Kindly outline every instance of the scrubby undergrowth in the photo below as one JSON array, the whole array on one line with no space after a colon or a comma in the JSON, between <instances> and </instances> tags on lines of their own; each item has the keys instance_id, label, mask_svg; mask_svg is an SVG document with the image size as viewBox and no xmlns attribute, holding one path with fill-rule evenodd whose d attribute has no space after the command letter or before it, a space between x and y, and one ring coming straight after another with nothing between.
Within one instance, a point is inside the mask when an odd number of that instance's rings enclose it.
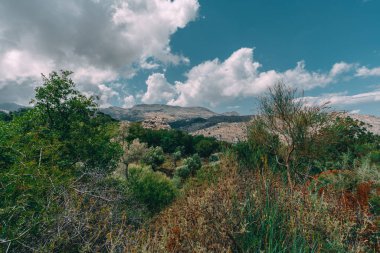
<instances>
[{"instance_id":1,"label":"scrubby undergrowth","mask_svg":"<svg viewBox=\"0 0 380 253\"><path fill-rule=\"evenodd\" d=\"M149 224L138 232L136 239L137 243L129 246L126 251L143 252L317 252L369 252L378 250L378 229L375 224L378 217L359 208L354 209L343 206L339 199L331 197L327 198L305 189L308 185L300 185L292 192L280 176L273 173L267 168L261 171L255 171L249 170L239 171L234 155L230 154L223 158L217 170L212 167L205 168L193 179L187 183L192 186L187 188L185 194L173 204L162 212ZM202 175L210 173L214 176L212 182Z\"/></svg>"}]
</instances>

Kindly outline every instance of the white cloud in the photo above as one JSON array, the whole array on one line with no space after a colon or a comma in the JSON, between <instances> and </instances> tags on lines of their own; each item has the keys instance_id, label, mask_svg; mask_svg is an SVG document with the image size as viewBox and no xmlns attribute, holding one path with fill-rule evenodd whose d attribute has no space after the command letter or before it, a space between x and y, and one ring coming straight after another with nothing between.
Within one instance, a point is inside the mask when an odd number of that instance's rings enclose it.
<instances>
[{"instance_id":1,"label":"white cloud","mask_svg":"<svg viewBox=\"0 0 380 253\"><path fill-rule=\"evenodd\" d=\"M101 85L101 83L108 82L115 80L118 76L117 72L110 69L107 70L105 69L96 68L92 66L87 66L89 67L80 67L74 72L73 77L74 81L78 82L79 83L86 83L95 84Z\"/></svg>"},{"instance_id":2,"label":"white cloud","mask_svg":"<svg viewBox=\"0 0 380 253\"><path fill-rule=\"evenodd\" d=\"M107 107L111 106L108 101L112 98L119 95L119 93L115 91L111 88L105 85L101 84L99 85L98 86L101 95L99 97L99 103L101 107Z\"/></svg>"},{"instance_id":3,"label":"white cloud","mask_svg":"<svg viewBox=\"0 0 380 253\"><path fill-rule=\"evenodd\" d=\"M173 99L176 94L176 92L175 87L168 83L164 75L162 74L156 73L151 75L150 75L146 82L147 86L147 90L145 94L141 97L142 102L150 104L157 103L164 103L172 99Z\"/></svg>"},{"instance_id":4,"label":"white cloud","mask_svg":"<svg viewBox=\"0 0 380 253\"><path fill-rule=\"evenodd\" d=\"M343 73L347 72L351 70L355 67L355 64L350 64L343 62L338 62L340 63L335 63L332 68L330 72L330 76L334 77Z\"/></svg>"},{"instance_id":5,"label":"white cloud","mask_svg":"<svg viewBox=\"0 0 380 253\"><path fill-rule=\"evenodd\" d=\"M0 89L1 85L5 85L7 81L16 81L19 83L21 83L27 79L31 78L36 79L41 77L41 73L47 73L51 70L54 65L52 61L48 59L44 58L39 58L27 51L23 51L15 49L11 49L0 55Z\"/></svg>"},{"instance_id":6,"label":"white cloud","mask_svg":"<svg viewBox=\"0 0 380 253\"><path fill-rule=\"evenodd\" d=\"M84 84L92 84L97 87L99 91L105 91L98 85L121 78L131 78L139 68L150 69L158 68L158 64L177 64L182 62L187 63L188 59L184 56L173 54L170 47L170 38L178 29L183 28L191 21L195 20L199 7L198 0L109 0L105 1L85 0L43 0L25 1L3 0L0 3L0 93L20 91L6 86L23 83L40 81L40 73L47 74L53 70L68 69L74 71L74 78L84 88L89 88L92 92L95 88ZM22 89L22 85L17 85L18 88ZM8 94L13 96L18 94Z\"/></svg>"},{"instance_id":7,"label":"white cloud","mask_svg":"<svg viewBox=\"0 0 380 253\"><path fill-rule=\"evenodd\" d=\"M374 91L369 92L356 94L354 95L345 95L344 93L332 94L328 94L323 96L315 97L306 97L304 98L306 102L310 105L316 104L319 105L329 103L329 105L350 105L368 103L380 102L380 91L375 91Z\"/></svg>"},{"instance_id":8,"label":"white cloud","mask_svg":"<svg viewBox=\"0 0 380 253\"><path fill-rule=\"evenodd\" d=\"M263 93L268 87L281 80L288 84L298 88L306 90L324 86L337 81L341 74L351 70L353 65L342 62L334 64L329 72L325 73L309 71L305 69L305 63L302 61L298 62L295 68L280 72L274 70L260 71L261 64L253 59L253 48L241 48L233 53L230 57L223 61L216 59L202 63L194 67L186 74L187 80L184 82L175 82L175 85L169 84L163 75L154 74L149 77L147 82L148 86L148 90L143 97L149 97L149 100L154 100L156 95L159 101L165 100L168 104L184 106L197 105L201 105L209 107L215 107L221 104L226 104L237 99L242 98L253 97ZM159 93L150 91L150 87L164 87L168 92L167 96L163 96Z\"/></svg>"},{"instance_id":9,"label":"white cloud","mask_svg":"<svg viewBox=\"0 0 380 253\"><path fill-rule=\"evenodd\" d=\"M123 108L130 108L134 106L135 104L135 98L131 95L127 96L124 99Z\"/></svg>"},{"instance_id":10,"label":"white cloud","mask_svg":"<svg viewBox=\"0 0 380 253\"><path fill-rule=\"evenodd\" d=\"M380 76L380 67L378 67L370 69L364 66L357 69L356 76L363 77L376 76Z\"/></svg>"}]
</instances>

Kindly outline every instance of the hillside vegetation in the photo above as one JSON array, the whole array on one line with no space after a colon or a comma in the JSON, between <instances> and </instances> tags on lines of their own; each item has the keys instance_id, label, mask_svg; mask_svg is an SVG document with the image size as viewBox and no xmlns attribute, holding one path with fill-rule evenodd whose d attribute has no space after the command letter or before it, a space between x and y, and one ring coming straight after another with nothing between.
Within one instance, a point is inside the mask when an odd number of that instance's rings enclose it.
<instances>
[{"instance_id":1,"label":"hillside vegetation","mask_svg":"<svg viewBox=\"0 0 380 253\"><path fill-rule=\"evenodd\" d=\"M222 142L210 137L196 136L175 129L147 130L140 122L131 123L119 122L97 110L96 97L87 97L79 93L66 70L43 78L43 84L36 89L36 97L30 102L35 106L12 113L3 113L0 120L0 252L378 252L380 248L379 231L380 217L380 137L368 131L365 124L348 116L332 113L326 105L309 107L305 106L297 91L281 83L274 84L260 100L260 115L249 124L249 133L246 140L233 144ZM186 126L186 120L178 123Z\"/></svg>"}]
</instances>

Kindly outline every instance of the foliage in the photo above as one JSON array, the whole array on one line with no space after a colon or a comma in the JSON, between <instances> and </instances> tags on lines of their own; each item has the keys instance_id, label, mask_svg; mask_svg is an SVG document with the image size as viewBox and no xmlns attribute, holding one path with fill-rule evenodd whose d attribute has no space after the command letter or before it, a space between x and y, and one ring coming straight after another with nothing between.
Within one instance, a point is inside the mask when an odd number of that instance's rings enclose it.
<instances>
[{"instance_id":1,"label":"foliage","mask_svg":"<svg viewBox=\"0 0 380 253\"><path fill-rule=\"evenodd\" d=\"M214 140L210 139L204 139L203 137L203 139L196 143L195 148L196 153L197 153L202 157L209 157L212 153L216 151L218 147L218 145Z\"/></svg>"},{"instance_id":2,"label":"foliage","mask_svg":"<svg viewBox=\"0 0 380 253\"><path fill-rule=\"evenodd\" d=\"M142 143L138 140L140 139L134 139L130 145L129 143L128 149L125 150L125 158L124 158L127 163L136 163L142 160L143 156L144 157L148 150L146 143Z\"/></svg>"},{"instance_id":3,"label":"foliage","mask_svg":"<svg viewBox=\"0 0 380 253\"><path fill-rule=\"evenodd\" d=\"M142 162L147 165L151 166L153 170L157 170L157 168L161 165L162 165L165 160L164 153L161 147L150 147L143 157L142 158Z\"/></svg>"},{"instance_id":4,"label":"foliage","mask_svg":"<svg viewBox=\"0 0 380 253\"><path fill-rule=\"evenodd\" d=\"M104 181L108 173L112 171L119 160L121 150L119 144L112 141L117 127L116 122L106 115L97 112L95 103L92 98L87 98L75 90L75 85L68 77L70 72L63 71L60 75L54 72L47 78L43 76L44 84L36 89L36 99L34 108L12 113L10 121L0 121L0 214L1 218L0 235L0 243L11 252L40 251L60 251L52 241L61 240L60 245L68 246L74 242L71 237L60 237L61 233L79 238L74 234L81 230L83 224L93 218L80 216L85 220L77 220L70 216L77 212L82 213L99 213L105 211L100 208L95 211L91 212L92 204L87 204L82 207L81 201L94 201L106 191L93 181ZM99 241L88 242L95 231L81 234L82 241L75 241L83 245L73 246L73 250L96 244L100 246L112 225L107 227ZM116 201L111 205L107 204L107 208L113 209L121 203ZM83 200L81 196L93 196L86 200ZM61 215L66 211L70 219ZM90 179L90 175L96 175L96 180ZM80 207L72 204L71 200L75 201ZM67 221L72 222L69 227Z\"/></svg>"},{"instance_id":5,"label":"foliage","mask_svg":"<svg viewBox=\"0 0 380 253\"><path fill-rule=\"evenodd\" d=\"M188 166L187 165L183 165L179 167L178 166L175 170L175 174L174 175L182 179L184 179L188 178L191 174L191 172Z\"/></svg>"},{"instance_id":6,"label":"foliage","mask_svg":"<svg viewBox=\"0 0 380 253\"><path fill-rule=\"evenodd\" d=\"M353 169L355 160L360 159L371 153L376 161L376 153L380 151L380 137L375 135L367 130L366 125L362 122L355 120L348 116L344 117L338 116L332 123L321 130L319 136L320 141L319 156L314 160L318 160L318 163L314 163L313 166L320 171L327 169L332 169L335 167L340 167L343 169Z\"/></svg>"},{"instance_id":7,"label":"foliage","mask_svg":"<svg viewBox=\"0 0 380 253\"><path fill-rule=\"evenodd\" d=\"M0 121L10 121L12 119L11 115L5 112L1 111L0 112Z\"/></svg>"},{"instance_id":8,"label":"foliage","mask_svg":"<svg viewBox=\"0 0 380 253\"><path fill-rule=\"evenodd\" d=\"M370 211L375 215L380 216L380 196L373 196L369 201L370 207Z\"/></svg>"},{"instance_id":9,"label":"foliage","mask_svg":"<svg viewBox=\"0 0 380 253\"><path fill-rule=\"evenodd\" d=\"M172 152L172 157L174 165L175 168L177 166L177 162L182 158L182 152L179 150L175 151L173 154Z\"/></svg>"},{"instance_id":10,"label":"foliage","mask_svg":"<svg viewBox=\"0 0 380 253\"><path fill-rule=\"evenodd\" d=\"M288 191L288 185L283 183L280 177L269 170L261 172L257 170L250 170L238 171L236 162L232 157L222 158L219 170L208 166L197 171L203 175L188 181L189 187L184 187L185 192L184 197L177 200L171 207L164 210L150 223L148 228L141 230L136 240L136 245L131 245L126 250L133 252L145 251L164 252L376 252L376 244L366 239L376 237L376 231L367 230L374 220L352 211L341 208L341 203L331 199L322 200L300 188L295 188L293 192Z\"/></svg>"},{"instance_id":11,"label":"foliage","mask_svg":"<svg viewBox=\"0 0 380 253\"><path fill-rule=\"evenodd\" d=\"M69 167L77 162L81 162L85 164L84 168L106 172L112 170L115 166L122 151L117 144L110 142L111 137L109 134L111 130L109 124L104 124L112 122L110 118L96 112L96 105L92 96L88 98L81 94L75 89L75 85L69 76L72 73L68 71L63 71L59 74L53 71L48 77L43 76L43 85L36 88L36 99L31 101L35 103L35 107L20 118L27 127L31 127L25 131L31 130L35 131L50 144L57 140L60 144L59 153L60 159L59 166L63 168Z\"/></svg>"},{"instance_id":12,"label":"foliage","mask_svg":"<svg viewBox=\"0 0 380 253\"><path fill-rule=\"evenodd\" d=\"M194 175L195 172L200 169L202 165L201 160L198 154L194 154L193 156L187 158L183 161L183 165L189 167L187 168L191 171L189 172Z\"/></svg>"},{"instance_id":13,"label":"foliage","mask_svg":"<svg viewBox=\"0 0 380 253\"><path fill-rule=\"evenodd\" d=\"M209 158L209 162L217 162L221 159L220 158L221 153L213 153L215 154L211 154Z\"/></svg>"},{"instance_id":14,"label":"foliage","mask_svg":"<svg viewBox=\"0 0 380 253\"><path fill-rule=\"evenodd\" d=\"M162 129L158 130L146 129L142 127L140 123L131 123L128 129L128 134L125 139L129 142L133 141L134 139L138 139L142 142L147 143L149 147L153 147L160 146L165 153L173 153L181 149L182 155L191 155L197 152L197 145L199 150L206 157L210 154L219 150L220 144L213 138L201 136L192 136L186 133L179 130L172 130ZM203 146L206 149L203 152Z\"/></svg>"},{"instance_id":15,"label":"foliage","mask_svg":"<svg viewBox=\"0 0 380 253\"><path fill-rule=\"evenodd\" d=\"M307 158L315 155L314 145L320 129L327 125L329 121L329 114L327 114L325 105L319 106L307 106L302 98L300 98L297 90L289 87L280 82L269 88L267 93L260 99L260 114L253 124L259 131L255 134L264 139L265 146L272 147L273 139L271 136L276 136L281 140L282 144L275 154L283 161L283 165L286 169L288 183L292 189L292 172L294 168L300 169L297 164L301 158Z\"/></svg>"},{"instance_id":16,"label":"foliage","mask_svg":"<svg viewBox=\"0 0 380 253\"><path fill-rule=\"evenodd\" d=\"M131 191L134 196L148 207L149 210L153 212L157 212L169 204L173 201L177 193L177 191L170 179L169 179L163 174L159 172L154 172L147 168L141 168L135 167L129 169L129 178L128 183Z\"/></svg>"}]
</instances>

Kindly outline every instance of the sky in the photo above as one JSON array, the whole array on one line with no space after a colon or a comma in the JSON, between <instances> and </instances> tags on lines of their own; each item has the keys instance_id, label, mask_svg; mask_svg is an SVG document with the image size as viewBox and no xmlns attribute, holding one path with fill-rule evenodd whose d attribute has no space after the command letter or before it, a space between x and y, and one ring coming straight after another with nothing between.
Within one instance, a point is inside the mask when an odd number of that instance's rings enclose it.
<instances>
[{"instance_id":1,"label":"sky","mask_svg":"<svg viewBox=\"0 0 380 253\"><path fill-rule=\"evenodd\" d=\"M9 102L27 105L33 97L35 87L42 84L41 73L47 75L52 71L73 70L72 78L80 91L87 95L98 95L100 107L117 106L127 108L140 103L188 106L203 106L217 112L236 111L242 114L256 113L257 101L274 83L281 81L303 93L307 104L320 104L328 102L333 109L380 116L380 0L211 0L16 0L0 0L0 103Z\"/></svg>"}]
</instances>

